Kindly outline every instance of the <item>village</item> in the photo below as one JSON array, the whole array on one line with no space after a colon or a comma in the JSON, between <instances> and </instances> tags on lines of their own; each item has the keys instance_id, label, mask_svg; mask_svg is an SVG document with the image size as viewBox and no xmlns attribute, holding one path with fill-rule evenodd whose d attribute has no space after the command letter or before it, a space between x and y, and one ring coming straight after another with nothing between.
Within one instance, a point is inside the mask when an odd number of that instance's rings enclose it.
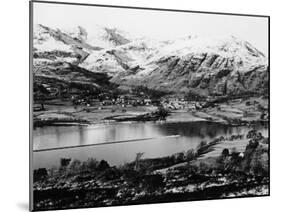
<instances>
[{"instance_id":1,"label":"village","mask_svg":"<svg viewBox=\"0 0 281 212\"><path fill-rule=\"evenodd\" d=\"M71 98L73 105L83 105L87 107L95 106L100 108L101 110L103 106L119 106L124 108L142 106L149 106L162 107L168 110L175 110L186 109L191 111L203 108L207 101L186 100L185 98L164 96L165 97L155 98L151 97L142 93L140 95L132 94L116 95L114 96L110 94L106 93L102 93L97 96L93 97L89 96L88 97L84 97L72 95Z\"/></svg>"},{"instance_id":2,"label":"village","mask_svg":"<svg viewBox=\"0 0 281 212\"><path fill-rule=\"evenodd\" d=\"M148 121L175 120L179 118L184 121L191 121L200 120L220 122L232 125L244 125L256 121L268 121L269 114L266 97L236 97L231 99L223 97L217 98L209 97L206 99L191 95L182 95L160 94L153 91L138 92L134 91L120 92L101 92L94 95L87 91L82 92L72 89L67 92L67 95L62 98L47 99L43 101L35 101L34 108L34 127L40 126L69 124L74 125L95 124L99 124L107 122L136 121Z\"/></svg>"}]
</instances>

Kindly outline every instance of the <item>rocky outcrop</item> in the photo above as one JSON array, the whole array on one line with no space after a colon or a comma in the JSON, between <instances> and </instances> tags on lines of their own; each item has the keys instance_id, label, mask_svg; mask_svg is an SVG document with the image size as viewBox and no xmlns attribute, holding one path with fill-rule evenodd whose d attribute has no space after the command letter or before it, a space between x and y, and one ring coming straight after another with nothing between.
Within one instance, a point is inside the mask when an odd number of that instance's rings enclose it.
<instances>
[{"instance_id":1,"label":"rocky outcrop","mask_svg":"<svg viewBox=\"0 0 281 212\"><path fill-rule=\"evenodd\" d=\"M107 33L108 40L112 42L113 44L117 46L126 44L130 42L131 41L120 34L122 33L119 33L117 29L104 28Z\"/></svg>"},{"instance_id":2,"label":"rocky outcrop","mask_svg":"<svg viewBox=\"0 0 281 212\"><path fill-rule=\"evenodd\" d=\"M82 39L74 38L58 29L56 30L50 28L42 25L38 25L41 27L47 32L54 38L59 41L61 41L66 44L77 48L88 50L100 50L104 48L93 46L85 42L84 39ZM82 31L81 34L82 35L83 35ZM80 29L81 31L81 28ZM85 35L85 32L84 33Z\"/></svg>"},{"instance_id":3,"label":"rocky outcrop","mask_svg":"<svg viewBox=\"0 0 281 212\"><path fill-rule=\"evenodd\" d=\"M147 67L148 69L154 67L149 71L145 70L144 74L140 73L133 75L127 75L125 78L123 74L112 79L118 83L132 85L144 85L152 89L176 92L184 92L195 91L199 94L204 95L214 95L218 96L225 95L238 95L248 93L257 93L262 94L268 92L268 81L269 71L267 65L267 61L266 57L247 42L238 41L234 37L233 40L229 41L221 46L216 46L211 48L202 48L199 50L179 51L175 51L152 62L153 65Z\"/></svg>"}]
</instances>

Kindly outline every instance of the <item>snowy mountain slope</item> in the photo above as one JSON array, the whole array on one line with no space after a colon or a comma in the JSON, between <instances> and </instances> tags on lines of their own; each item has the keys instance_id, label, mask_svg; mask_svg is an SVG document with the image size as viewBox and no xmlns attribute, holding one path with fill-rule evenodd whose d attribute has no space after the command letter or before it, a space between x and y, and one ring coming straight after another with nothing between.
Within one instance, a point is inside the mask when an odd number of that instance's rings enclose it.
<instances>
[{"instance_id":1,"label":"snowy mountain slope","mask_svg":"<svg viewBox=\"0 0 281 212\"><path fill-rule=\"evenodd\" d=\"M39 24L35 25L34 34L34 48L35 52L46 52L59 51L67 53L71 53L76 54L76 58L78 58L78 63L82 63L91 53L107 48L112 48L129 43L131 41L126 37L124 36L122 31L115 29L104 28L98 27L94 27L96 33L90 33L86 31L83 27L79 26L75 28L67 29L53 29L43 25ZM65 60L62 58L56 58L63 62Z\"/></svg>"},{"instance_id":2,"label":"snowy mountain slope","mask_svg":"<svg viewBox=\"0 0 281 212\"><path fill-rule=\"evenodd\" d=\"M247 92L263 92L267 90L268 82L268 68L266 56L249 43L233 36L212 38L210 37L188 36L174 40L164 41L160 41L147 38L134 37L125 32L116 29L94 26L90 29L86 29L80 26L72 29L53 29L40 25L35 30L34 42L35 52L38 61L52 59L74 63L90 71L106 73L112 77L111 81L120 85L127 85L131 86L144 85L152 89L158 89L166 91L183 92L187 92L193 90L203 95L224 95L237 94Z\"/></svg>"},{"instance_id":3,"label":"snowy mountain slope","mask_svg":"<svg viewBox=\"0 0 281 212\"><path fill-rule=\"evenodd\" d=\"M268 85L267 80L268 80L267 59L264 55L250 44L235 37L230 37L221 39L199 38L192 38L177 40L161 47L158 51L154 51L154 55L146 63L142 63L142 69L133 74L121 74L112 80L118 84L135 85L144 85L150 88L166 91L177 91L187 92L193 90L205 95L219 95L234 94L248 92L262 92L267 89Z\"/></svg>"},{"instance_id":4,"label":"snowy mountain slope","mask_svg":"<svg viewBox=\"0 0 281 212\"><path fill-rule=\"evenodd\" d=\"M155 42L150 41L152 40L142 39L138 39L126 44L112 48L108 48L98 52L94 52L80 65L90 70L95 70L109 72L112 76L117 75L120 73L126 74L127 73L135 73L139 70L143 70L150 62L152 62L155 55L159 54L159 50L161 47L161 43Z\"/></svg>"}]
</instances>

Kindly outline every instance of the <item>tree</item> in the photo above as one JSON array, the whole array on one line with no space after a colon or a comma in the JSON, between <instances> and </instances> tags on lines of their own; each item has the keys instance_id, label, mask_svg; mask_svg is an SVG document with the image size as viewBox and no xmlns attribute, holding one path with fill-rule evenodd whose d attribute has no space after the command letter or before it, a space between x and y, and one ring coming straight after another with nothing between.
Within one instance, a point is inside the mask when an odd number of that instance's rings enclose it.
<instances>
[{"instance_id":1,"label":"tree","mask_svg":"<svg viewBox=\"0 0 281 212\"><path fill-rule=\"evenodd\" d=\"M207 142L205 141L201 141L197 147L196 150L197 150L197 154L199 155L203 153L204 151L205 149L206 151L207 146Z\"/></svg>"},{"instance_id":2,"label":"tree","mask_svg":"<svg viewBox=\"0 0 281 212\"><path fill-rule=\"evenodd\" d=\"M65 167L68 166L71 160L71 158L61 158L60 161L60 165L61 167Z\"/></svg>"},{"instance_id":3,"label":"tree","mask_svg":"<svg viewBox=\"0 0 281 212\"><path fill-rule=\"evenodd\" d=\"M107 161L103 160L101 160L97 168L98 170L103 171L109 168L110 167Z\"/></svg>"},{"instance_id":4,"label":"tree","mask_svg":"<svg viewBox=\"0 0 281 212\"><path fill-rule=\"evenodd\" d=\"M164 186L164 177L160 174L155 174L153 175L146 175L142 177L142 185L147 191L152 192L160 188L163 188Z\"/></svg>"},{"instance_id":5,"label":"tree","mask_svg":"<svg viewBox=\"0 0 281 212\"><path fill-rule=\"evenodd\" d=\"M34 83L34 101L37 103L41 105L41 110L45 110L44 104L46 100L47 100L50 93L43 85L38 84Z\"/></svg>"},{"instance_id":6,"label":"tree","mask_svg":"<svg viewBox=\"0 0 281 212\"><path fill-rule=\"evenodd\" d=\"M168 111L162 107L158 107L157 111L156 112L156 113L162 121L163 120L164 120L167 115L168 115Z\"/></svg>"},{"instance_id":7,"label":"tree","mask_svg":"<svg viewBox=\"0 0 281 212\"><path fill-rule=\"evenodd\" d=\"M244 155L243 168L244 171L249 171L251 167L251 164L250 164L252 160L253 156L253 155L255 152L255 151L259 145L259 142L258 141L250 140L247 146L246 147Z\"/></svg>"},{"instance_id":8,"label":"tree","mask_svg":"<svg viewBox=\"0 0 281 212\"><path fill-rule=\"evenodd\" d=\"M40 168L35 170L34 171L34 175L33 173L34 179L34 181L36 181L40 180L45 179L48 175L46 168Z\"/></svg>"},{"instance_id":9,"label":"tree","mask_svg":"<svg viewBox=\"0 0 281 212\"><path fill-rule=\"evenodd\" d=\"M137 171L139 171L139 167L140 169L139 164L139 162L140 158L145 154L142 152L140 152L136 154L135 163L135 167L133 168Z\"/></svg>"},{"instance_id":10,"label":"tree","mask_svg":"<svg viewBox=\"0 0 281 212\"><path fill-rule=\"evenodd\" d=\"M195 159L195 153L193 149L191 149L187 151L186 156L186 160L189 165L191 161Z\"/></svg>"},{"instance_id":11,"label":"tree","mask_svg":"<svg viewBox=\"0 0 281 212\"><path fill-rule=\"evenodd\" d=\"M80 171L81 167L81 162L80 161L76 159L76 160L73 161L69 166L69 168L70 172L74 173L78 173Z\"/></svg>"},{"instance_id":12,"label":"tree","mask_svg":"<svg viewBox=\"0 0 281 212\"><path fill-rule=\"evenodd\" d=\"M86 165L89 170L93 170L97 168L99 164L97 160L92 158L90 158L86 161Z\"/></svg>"},{"instance_id":13,"label":"tree","mask_svg":"<svg viewBox=\"0 0 281 212\"><path fill-rule=\"evenodd\" d=\"M223 149L222 153L222 157L225 158L228 156L229 156L229 151L226 147L225 149Z\"/></svg>"}]
</instances>

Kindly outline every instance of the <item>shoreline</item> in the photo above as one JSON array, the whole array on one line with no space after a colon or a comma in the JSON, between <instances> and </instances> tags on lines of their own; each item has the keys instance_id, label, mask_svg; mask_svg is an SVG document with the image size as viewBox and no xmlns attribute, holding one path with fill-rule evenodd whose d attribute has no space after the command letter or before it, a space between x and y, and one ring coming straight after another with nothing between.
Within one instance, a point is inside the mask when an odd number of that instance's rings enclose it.
<instances>
[{"instance_id":1,"label":"shoreline","mask_svg":"<svg viewBox=\"0 0 281 212\"><path fill-rule=\"evenodd\" d=\"M80 119L78 120L60 120L56 119L40 120L35 120L34 123L34 129L42 127L51 126L85 126L89 127L94 126L100 127L98 126L114 125L118 124L139 123L155 123L159 124L164 123L181 123L202 122L219 123L221 124L235 127L236 126L249 126L254 125L260 123L269 124L269 120L260 120L242 121L238 123L233 122L231 121L227 122L225 121L211 120L199 118L195 118L184 120L154 120L154 118L148 118L148 120L134 120L138 118L121 118L116 120L109 118L103 121L99 122L94 122L94 123L87 120Z\"/></svg>"}]
</instances>

